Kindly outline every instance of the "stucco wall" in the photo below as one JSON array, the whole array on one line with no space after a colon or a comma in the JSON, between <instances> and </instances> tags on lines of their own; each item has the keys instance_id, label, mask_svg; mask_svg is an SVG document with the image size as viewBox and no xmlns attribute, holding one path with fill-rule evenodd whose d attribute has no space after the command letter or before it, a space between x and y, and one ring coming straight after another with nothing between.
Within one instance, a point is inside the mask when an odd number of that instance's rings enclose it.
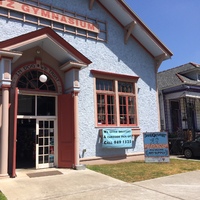
<instances>
[{"instance_id":1,"label":"stucco wall","mask_svg":"<svg viewBox=\"0 0 200 200\"><path fill-rule=\"evenodd\" d=\"M74 1L66 0L40 0L43 2L50 4L85 15L89 17L96 18L107 22L108 34L108 39L107 43L103 42L99 42L94 40L57 31L57 33L85 56L93 62L86 68L80 71L80 84L81 90L79 96L79 123L80 145L80 157L83 156L82 152L84 148L86 151L83 157L122 155L125 153L143 152L143 140L142 133L147 131L148 132L158 131L158 111L156 97L156 85L154 65L154 61L150 54L139 45L136 40L130 37L127 45L124 44L124 30L99 4L95 3L91 12L88 8L88 0L72 0ZM139 126L141 129L141 135L133 143L133 148L128 150L120 149L102 149L98 136L98 128L95 128L94 93L93 77L90 73L91 68L92 69L122 74L136 75L140 77L137 84L138 90L138 108ZM36 26L13 20L8 20L4 18L0 18L0 39L1 41L39 29Z\"/></svg>"}]
</instances>

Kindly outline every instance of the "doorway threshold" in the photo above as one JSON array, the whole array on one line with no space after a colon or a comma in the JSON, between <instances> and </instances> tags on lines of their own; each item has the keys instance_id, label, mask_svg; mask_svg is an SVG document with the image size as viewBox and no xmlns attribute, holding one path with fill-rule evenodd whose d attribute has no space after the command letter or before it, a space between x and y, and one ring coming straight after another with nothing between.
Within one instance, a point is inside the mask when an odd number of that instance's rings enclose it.
<instances>
[{"instance_id":1,"label":"doorway threshold","mask_svg":"<svg viewBox=\"0 0 200 200\"><path fill-rule=\"evenodd\" d=\"M59 171L58 168L52 167L54 168L45 168L41 169L31 168L26 168L26 169L24 168L16 169L16 178L22 178L27 177L31 178L35 176L35 177L38 176L45 176L46 173L46 176L50 175L55 173L56 176L56 173L59 174L63 173ZM60 172L57 172L58 171Z\"/></svg>"}]
</instances>

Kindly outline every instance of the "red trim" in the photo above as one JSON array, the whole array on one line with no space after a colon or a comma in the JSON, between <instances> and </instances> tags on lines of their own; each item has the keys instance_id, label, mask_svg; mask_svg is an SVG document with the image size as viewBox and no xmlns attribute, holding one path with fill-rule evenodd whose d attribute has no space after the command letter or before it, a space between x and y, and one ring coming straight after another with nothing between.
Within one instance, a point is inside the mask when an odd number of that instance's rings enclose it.
<instances>
[{"instance_id":1,"label":"red trim","mask_svg":"<svg viewBox=\"0 0 200 200\"><path fill-rule=\"evenodd\" d=\"M180 82L184 82L184 81L180 74L176 74L176 76L182 81Z\"/></svg>"},{"instance_id":2,"label":"red trim","mask_svg":"<svg viewBox=\"0 0 200 200\"><path fill-rule=\"evenodd\" d=\"M7 89L11 88L11 85L2 84L1 89Z\"/></svg>"},{"instance_id":3,"label":"red trim","mask_svg":"<svg viewBox=\"0 0 200 200\"><path fill-rule=\"evenodd\" d=\"M71 94L65 94L63 95L59 95L58 98L58 167L62 167L67 168L65 167L72 168L73 166L75 161L74 160L74 99Z\"/></svg>"},{"instance_id":4,"label":"red trim","mask_svg":"<svg viewBox=\"0 0 200 200\"><path fill-rule=\"evenodd\" d=\"M98 102L98 100L96 101L97 109L97 122L98 126L116 126L117 124L116 107L115 94L113 93L105 93L101 91L96 90L97 95L97 99L98 99L98 95L100 95L102 100L102 96L104 100L104 103ZM115 113L110 113L108 112L108 108L109 106L113 107L115 111L113 112ZM105 113L98 112L98 107L100 106L102 108L104 108ZM113 97L113 103L112 100L109 104L107 100L108 96ZM114 122L112 123L110 122L109 124L109 116L114 119ZM101 121L104 115L105 119L105 121ZM101 119L99 122L98 118L101 117Z\"/></svg>"},{"instance_id":5,"label":"red trim","mask_svg":"<svg viewBox=\"0 0 200 200\"><path fill-rule=\"evenodd\" d=\"M1 61L2 58L7 59L13 60L13 57L5 56L1 56L0 59Z\"/></svg>"},{"instance_id":6,"label":"red trim","mask_svg":"<svg viewBox=\"0 0 200 200\"><path fill-rule=\"evenodd\" d=\"M0 49L7 48L10 46L17 44L20 40L21 43L26 41L43 35L47 35L52 39L54 40L61 46L69 52L79 59L83 62L87 64L93 63L91 61L78 51L54 31L51 28L47 27L35 31L10 39L0 42Z\"/></svg>"},{"instance_id":7,"label":"red trim","mask_svg":"<svg viewBox=\"0 0 200 200\"><path fill-rule=\"evenodd\" d=\"M194 63L190 62L188 63L190 64L197 68L199 67L199 64Z\"/></svg>"},{"instance_id":8,"label":"red trim","mask_svg":"<svg viewBox=\"0 0 200 200\"><path fill-rule=\"evenodd\" d=\"M134 79L134 82L136 79L136 82L139 78L138 76L134 76L122 74L120 74L108 72L96 70L91 70L90 72L95 76L102 76L109 77L114 79L118 78L116 79L129 79L131 80L127 80L130 82L132 81L131 79Z\"/></svg>"},{"instance_id":9,"label":"red trim","mask_svg":"<svg viewBox=\"0 0 200 200\"><path fill-rule=\"evenodd\" d=\"M13 142L12 157L12 168L11 177L15 177L16 175L16 148L17 132L17 118L18 102L18 88L15 88L15 93L14 108L14 126L13 124L14 128L13 137Z\"/></svg>"},{"instance_id":10,"label":"red trim","mask_svg":"<svg viewBox=\"0 0 200 200\"><path fill-rule=\"evenodd\" d=\"M126 120L122 124L120 120L120 126L133 126L131 127L138 125L135 123L133 124L129 123L129 116L134 116L135 121L137 122L137 115L136 113L132 114L130 114L128 108L131 106L128 103L128 99L129 97L133 98L134 102L133 109L134 107L134 111L136 111L136 100L135 96L128 95L128 93L122 93L124 94L119 94L119 97L125 97L125 104L120 104L120 100L119 103L119 107L123 106L122 107L126 106L125 107L125 111L127 112L120 113L120 109L119 112L119 117L124 116L122 117L126 117Z\"/></svg>"}]
</instances>

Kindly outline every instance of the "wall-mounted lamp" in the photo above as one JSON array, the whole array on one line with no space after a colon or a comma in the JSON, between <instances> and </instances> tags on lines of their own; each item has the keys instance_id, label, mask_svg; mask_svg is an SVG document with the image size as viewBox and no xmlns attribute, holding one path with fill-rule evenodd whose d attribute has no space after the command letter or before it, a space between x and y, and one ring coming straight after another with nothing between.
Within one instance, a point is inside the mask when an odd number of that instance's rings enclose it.
<instances>
[{"instance_id":1,"label":"wall-mounted lamp","mask_svg":"<svg viewBox=\"0 0 200 200\"><path fill-rule=\"evenodd\" d=\"M47 80L47 76L45 74L41 74L43 75L40 75L39 80L43 83L45 83Z\"/></svg>"}]
</instances>

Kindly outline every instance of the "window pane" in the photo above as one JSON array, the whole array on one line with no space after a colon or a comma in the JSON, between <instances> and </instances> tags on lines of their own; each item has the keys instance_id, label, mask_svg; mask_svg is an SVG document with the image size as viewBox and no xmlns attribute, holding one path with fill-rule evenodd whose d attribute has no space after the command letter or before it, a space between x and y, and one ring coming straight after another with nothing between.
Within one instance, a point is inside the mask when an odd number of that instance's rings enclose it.
<instances>
[{"instance_id":1,"label":"window pane","mask_svg":"<svg viewBox=\"0 0 200 200\"><path fill-rule=\"evenodd\" d=\"M128 113L131 114L135 114L134 111L134 97L128 97Z\"/></svg>"},{"instance_id":2,"label":"window pane","mask_svg":"<svg viewBox=\"0 0 200 200\"><path fill-rule=\"evenodd\" d=\"M135 120L134 115L130 115L129 118L129 124L136 124Z\"/></svg>"},{"instance_id":3,"label":"window pane","mask_svg":"<svg viewBox=\"0 0 200 200\"><path fill-rule=\"evenodd\" d=\"M115 119L114 116L115 118L114 113L114 96L112 96L108 95L107 98L107 106L108 120L108 124L115 124Z\"/></svg>"},{"instance_id":4,"label":"window pane","mask_svg":"<svg viewBox=\"0 0 200 200\"><path fill-rule=\"evenodd\" d=\"M136 124L136 120L135 117L136 119L135 115L136 117L135 112L135 102L134 104L135 97L128 97L128 108L129 120L129 124Z\"/></svg>"},{"instance_id":5,"label":"window pane","mask_svg":"<svg viewBox=\"0 0 200 200\"><path fill-rule=\"evenodd\" d=\"M19 95L18 102L18 115L35 115L35 96L25 95Z\"/></svg>"},{"instance_id":6,"label":"window pane","mask_svg":"<svg viewBox=\"0 0 200 200\"><path fill-rule=\"evenodd\" d=\"M112 91L114 90L113 87L113 81L111 80L97 79L96 80L96 90Z\"/></svg>"},{"instance_id":7,"label":"window pane","mask_svg":"<svg viewBox=\"0 0 200 200\"><path fill-rule=\"evenodd\" d=\"M42 96L38 96L37 99L37 115L40 116L55 116L55 97L48 97Z\"/></svg>"},{"instance_id":8,"label":"window pane","mask_svg":"<svg viewBox=\"0 0 200 200\"><path fill-rule=\"evenodd\" d=\"M123 82L119 81L118 84L118 92L131 93L135 92L134 91L133 87L133 83Z\"/></svg>"},{"instance_id":9,"label":"window pane","mask_svg":"<svg viewBox=\"0 0 200 200\"><path fill-rule=\"evenodd\" d=\"M126 97L122 96L119 96L119 101L120 115L120 124L127 124L127 116L126 113L127 115L126 106Z\"/></svg>"},{"instance_id":10,"label":"window pane","mask_svg":"<svg viewBox=\"0 0 200 200\"><path fill-rule=\"evenodd\" d=\"M98 124L104 124L106 123L105 110L105 95L98 94L97 97L97 107L98 111L97 109L98 117Z\"/></svg>"},{"instance_id":11,"label":"window pane","mask_svg":"<svg viewBox=\"0 0 200 200\"><path fill-rule=\"evenodd\" d=\"M119 96L119 100L120 114L120 124L125 124L129 125L132 124L136 124L136 120L135 105L135 97L125 96Z\"/></svg>"}]
</instances>

